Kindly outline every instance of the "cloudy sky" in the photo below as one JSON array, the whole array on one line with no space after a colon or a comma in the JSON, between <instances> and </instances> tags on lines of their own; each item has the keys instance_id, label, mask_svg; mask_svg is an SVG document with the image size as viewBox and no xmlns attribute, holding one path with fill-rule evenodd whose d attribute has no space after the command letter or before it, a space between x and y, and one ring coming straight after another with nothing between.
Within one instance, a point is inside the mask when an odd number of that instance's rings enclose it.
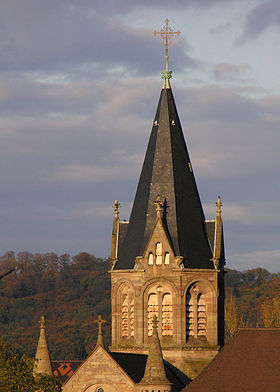
<instances>
[{"instance_id":1,"label":"cloudy sky","mask_svg":"<svg viewBox=\"0 0 280 392\"><path fill-rule=\"evenodd\" d=\"M170 68L173 72L172 86L206 215L209 220L215 216L215 204L218 194L222 197L228 267L243 270L260 266L274 272L280 272L280 153L280 0L23 0L0 0L0 254L9 250L20 251L69 253L73 255L83 250L107 258L110 248L113 200L118 199L122 203L121 218L128 219L162 83L160 73L164 66L164 53L161 39L152 35L153 29L162 29L166 16L170 19L170 26L183 33L173 39L170 49Z\"/></svg>"}]
</instances>

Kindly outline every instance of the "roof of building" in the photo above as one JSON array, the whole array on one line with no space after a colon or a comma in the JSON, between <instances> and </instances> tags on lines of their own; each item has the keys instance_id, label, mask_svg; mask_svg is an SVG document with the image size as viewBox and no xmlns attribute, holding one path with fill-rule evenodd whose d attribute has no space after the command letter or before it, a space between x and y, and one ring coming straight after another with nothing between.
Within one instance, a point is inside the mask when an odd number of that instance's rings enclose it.
<instances>
[{"instance_id":1,"label":"roof of building","mask_svg":"<svg viewBox=\"0 0 280 392\"><path fill-rule=\"evenodd\" d=\"M147 360L147 355L141 354L137 354L117 353L108 351L108 353L121 367L127 374L135 383L139 383L144 376L145 368ZM78 360L70 361L52 361L53 374L61 380L63 384L68 381L84 361ZM167 378L172 385L171 392L177 392L181 391L184 386L191 381L179 370L168 362L164 361L164 365Z\"/></svg>"},{"instance_id":2,"label":"roof of building","mask_svg":"<svg viewBox=\"0 0 280 392\"><path fill-rule=\"evenodd\" d=\"M148 356L144 354L120 353L112 352L108 352L112 357L122 368L131 378L135 383L139 383L142 379L144 375L147 359ZM171 392L177 392L181 391L184 386L190 381L185 375L176 368L166 361L164 361L164 366L167 378L171 384Z\"/></svg>"},{"instance_id":3,"label":"roof of building","mask_svg":"<svg viewBox=\"0 0 280 392\"><path fill-rule=\"evenodd\" d=\"M168 88L163 88L161 93L142 169L127 230L124 237L119 248L116 269L130 269L134 267L135 257L142 255L155 224L156 220L156 211L154 202L159 194L163 202L163 220L169 233L171 243L176 256L183 256L185 267L190 268L213 268L212 255L206 232L205 219L193 172L192 167L183 134L172 91Z\"/></svg>"},{"instance_id":4,"label":"roof of building","mask_svg":"<svg viewBox=\"0 0 280 392\"><path fill-rule=\"evenodd\" d=\"M202 372L202 374L183 390L187 392L237 392L247 391L262 392L275 392L280 390L280 377L279 364L280 342L280 328L252 329L240 329L229 342L224 347L206 369Z\"/></svg>"},{"instance_id":5,"label":"roof of building","mask_svg":"<svg viewBox=\"0 0 280 392\"><path fill-rule=\"evenodd\" d=\"M70 378L83 362L82 360L63 361L59 361L51 360L53 375L57 377L64 383Z\"/></svg>"}]
</instances>

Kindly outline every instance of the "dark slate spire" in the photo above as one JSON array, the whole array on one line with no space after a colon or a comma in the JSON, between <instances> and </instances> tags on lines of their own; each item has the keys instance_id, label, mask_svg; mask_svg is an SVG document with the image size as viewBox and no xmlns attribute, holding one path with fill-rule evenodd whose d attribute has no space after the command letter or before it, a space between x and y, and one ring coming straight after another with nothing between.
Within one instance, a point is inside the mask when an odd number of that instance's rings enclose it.
<instances>
[{"instance_id":1,"label":"dark slate spire","mask_svg":"<svg viewBox=\"0 0 280 392\"><path fill-rule=\"evenodd\" d=\"M171 240L175 255L184 257L184 264L186 268L213 268L212 255L206 233L204 215L182 130L173 95L169 83L162 89L154 122L144 162L142 169L126 234L119 248L115 269L130 269L134 267L135 257L142 255L156 221L156 212L154 206L154 202L159 194L163 203L163 218Z\"/></svg>"}]
</instances>

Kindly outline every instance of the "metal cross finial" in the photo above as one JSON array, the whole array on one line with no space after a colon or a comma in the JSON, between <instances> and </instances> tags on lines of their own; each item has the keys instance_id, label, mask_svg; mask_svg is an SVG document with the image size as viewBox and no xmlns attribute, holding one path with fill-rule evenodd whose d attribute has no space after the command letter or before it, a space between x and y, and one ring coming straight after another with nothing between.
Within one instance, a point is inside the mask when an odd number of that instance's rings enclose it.
<instances>
[{"instance_id":1,"label":"metal cross finial","mask_svg":"<svg viewBox=\"0 0 280 392\"><path fill-rule=\"evenodd\" d=\"M159 31L154 31L153 34L155 35L159 35L164 39L165 51L165 72L162 73L162 76L165 80L167 77L167 79L171 78L171 72L168 71L168 44L170 39L175 35L178 35L182 32L178 31L173 31L169 26L169 21L167 17L165 20L165 27L163 28Z\"/></svg>"},{"instance_id":2,"label":"metal cross finial","mask_svg":"<svg viewBox=\"0 0 280 392\"><path fill-rule=\"evenodd\" d=\"M95 323L98 324L98 335L102 335L102 324L107 322L106 321L106 319L105 321L102 317L102 315L98 315L98 319L94 320Z\"/></svg>"},{"instance_id":3,"label":"metal cross finial","mask_svg":"<svg viewBox=\"0 0 280 392\"><path fill-rule=\"evenodd\" d=\"M161 217L161 215L162 203L160 199L160 195L158 195L156 201L153 202L156 207L157 217Z\"/></svg>"},{"instance_id":4,"label":"metal cross finial","mask_svg":"<svg viewBox=\"0 0 280 392\"><path fill-rule=\"evenodd\" d=\"M115 200L115 201L112 207L114 210L115 219L116 218L118 218L119 214L119 209L121 206L119 202L118 204L118 200Z\"/></svg>"}]
</instances>

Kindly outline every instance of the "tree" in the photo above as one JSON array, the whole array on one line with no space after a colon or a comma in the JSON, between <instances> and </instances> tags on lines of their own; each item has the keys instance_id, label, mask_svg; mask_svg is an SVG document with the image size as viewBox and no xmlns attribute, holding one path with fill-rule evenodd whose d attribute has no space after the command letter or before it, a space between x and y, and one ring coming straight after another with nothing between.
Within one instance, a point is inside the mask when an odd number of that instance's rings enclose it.
<instances>
[{"instance_id":1,"label":"tree","mask_svg":"<svg viewBox=\"0 0 280 392\"><path fill-rule=\"evenodd\" d=\"M36 392L40 391L45 392L59 392L62 390L60 381L53 376L49 376L44 374L39 374L34 377L33 373L34 361L26 356L25 354L18 353L11 348L6 346L1 340L0 342L0 388L1 392Z\"/></svg>"},{"instance_id":2,"label":"tree","mask_svg":"<svg viewBox=\"0 0 280 392\"><path fill-rule=\"evenodd\" d=\"M280 327L280 297L279 295L266 302L261 305L261 313L259 321L259 324L265 327Z\"/></svg>"},{"instance_id":3,"label":"tree","mask_svg":"<svg viewBox=\"0 0 280 392\"><path fill-rule=\"evenodd\" d=\"M238 328L239 320L237 309L236 301L234 296L231 294L228 300L226 301L225 306L225 323L226 337L229 339L234 335Z\"/></svg>"}]
</instances>

